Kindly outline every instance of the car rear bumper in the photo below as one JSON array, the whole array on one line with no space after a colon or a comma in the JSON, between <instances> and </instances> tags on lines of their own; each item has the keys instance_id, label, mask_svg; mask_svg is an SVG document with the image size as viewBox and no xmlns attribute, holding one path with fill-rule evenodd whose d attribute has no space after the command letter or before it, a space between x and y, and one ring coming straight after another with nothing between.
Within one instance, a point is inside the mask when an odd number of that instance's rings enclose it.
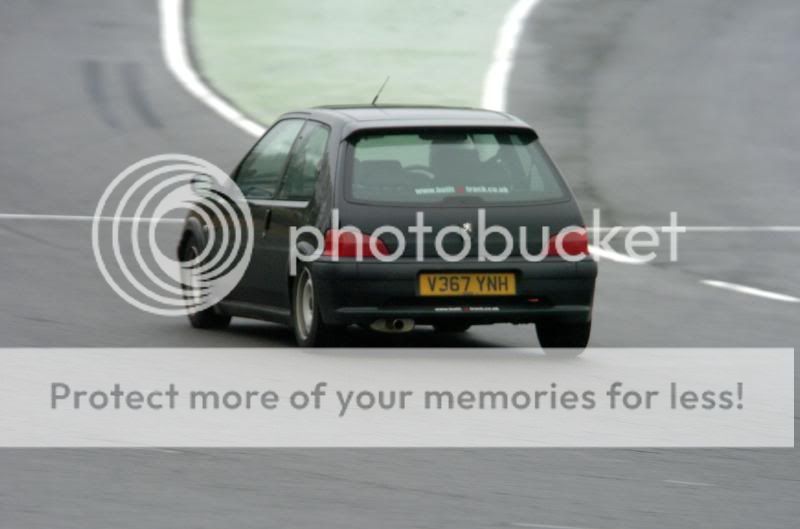
<instances>
[{"instance_id":1,"label":"car rear bumper","mask_svg":"<svg viewBox=\"0 0 800 529\"><path fill-rule=\"evenodd\" d=\"M369 324L377 319L402 318L414 319L417 324L429 324L455 320L472 324L509 323L532 323L545 320L557 320L567 322L587 322L591 320L597 265L593 258L574 263L558 260L550 260L534 263L520 259L494 263L483 262L435 263L408 261L384 262L347 262L316 261L312 265L316 293L323 319L330 324ZM418 275L423 272L497 272L501 271L516 273L517 296L427 297L417 295Z\"/></svg>"}]
</instances>

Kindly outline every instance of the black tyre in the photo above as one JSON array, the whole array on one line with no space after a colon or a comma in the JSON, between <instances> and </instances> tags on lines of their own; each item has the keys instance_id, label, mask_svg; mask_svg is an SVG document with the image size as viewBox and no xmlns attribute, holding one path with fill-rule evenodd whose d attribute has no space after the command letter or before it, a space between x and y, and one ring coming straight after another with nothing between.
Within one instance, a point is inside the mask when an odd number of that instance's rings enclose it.
<instances>
[{"instance_id":1,"label":"black tyre","mask_svg":"<svg viewBox=\"0 0 800 529\"><path fill-rule=\"evenodd\" d=\"M301 347L316 347L333 346L341 328L328 325L323 321L317 300L316 292L312 275L309 267L301 267L299 271L297 277L292 286L291 321L297 344Z\"/></svg>"},{"instance_id":2,"label":"black tyre","mask_svg":"<svg viewBox=\"0 0 800 529\"><path fill-rule=\"evenodd\" d=\"M543 322L536 325L536 331L541 347L549 354L564 356L576 356L582 353L588 344L591 331L591 322L579 323Z\"/></svg>"},{"instance_id":3,"label":"black tyre","mask_svg":"<svg viewBox=\"0 0 800 529\"><path fill-rule=\"evenodd\" d=\"M192 327L203 329L219 329L226 328L229 324L231 320L231 316L223 313L217 306L212 306L203 310L189 313L188 318ZM182 277L181 281L184 293L184 297L189 307L188 301L198 294L199 290L195 282L194 275L189 270L181 268ZM194 238L190 238L183 247L181 261L187 262L197 258L200 254L200 250L197 243Z\"/></svg>"},{"instance_id":4,"label":"black tyre","mask_svg":"<svg viewBox=\"0 0 800 529\"><path fill-rule=\"evenodd\" d=\"M471 328L471 324L466 323L462 322L457 322L444 322L433 325L435 331L441 333L461 333L465 332Z\"/></svg>"}]
</instances>

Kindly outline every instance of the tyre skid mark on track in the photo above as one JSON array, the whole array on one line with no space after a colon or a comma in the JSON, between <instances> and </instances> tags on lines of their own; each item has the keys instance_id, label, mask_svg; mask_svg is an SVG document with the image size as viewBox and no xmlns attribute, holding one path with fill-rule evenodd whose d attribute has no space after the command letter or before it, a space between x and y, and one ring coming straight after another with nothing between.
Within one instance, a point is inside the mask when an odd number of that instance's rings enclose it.
<instances>
[{"instance_id":1,"label":"tyre skid mark on track","mask_svg":"<svg viewBox=\"0 0 800 529\"><path fill-rule=\"evenodd\" d=\"M117 115L114 110L114 106L110 102L107 90L107 80L104 64L97 60L86 60L82 62L82 69L84 81L84 87L87 94L102 121L110 128L116 130L121 129L121 123Z\"/></svg>"},{"instance_id":2,"label":"tyre skid mark on track","mask_svg":"<svg viewBox=\"0 0 800 529\"><path fill-rule=\"evenodd\" d=\"M143 85L144 72L140 64L135 62L125 62L120 65L121 73L128 98L133 108L148 127L159 129L163 128L163 124L154 110L146 94L146 91Z\"/></svg>"}]
</instances>

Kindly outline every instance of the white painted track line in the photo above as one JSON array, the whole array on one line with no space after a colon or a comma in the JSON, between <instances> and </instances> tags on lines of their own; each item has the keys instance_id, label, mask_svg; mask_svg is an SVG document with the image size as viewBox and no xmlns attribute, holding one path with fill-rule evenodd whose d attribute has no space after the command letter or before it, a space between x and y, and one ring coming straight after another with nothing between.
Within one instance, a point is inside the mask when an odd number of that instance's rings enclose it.
<instances>
[{"instance_id":1,"label":"white painted track line","mask_svg":"<svg viewBox=\"0 0 800 529\"><path fill-rule=\"evenodd\" d=\"M105 222L111 222L116 220L120 222L159 223L182 223L184 219L174 218L124 217L77 215L18 214L0 213L0 221L11 220L86 222L93 222L97 220ZM800 298L737 284L715 280L701 280L702 284L777 301L796 303L800 303ZM618 263L639 265L646 264L646 261L610 250L603 249L590 244L590 253L597 258L607 260Z\"/></svg>"},{"instance_id":2,"label":"white painted track line","mask_svg":"<svg viewBox=\"0 0 800 529\"><path fill-rule=\"evenodd\" d=\"M800 303L800 298L747 286L723 281L713 280L702 280L701 283L710 286L728 290L744 294L760 297L771 300L795 303Z\"/></svg>"},{"instance_id":3,"label":"white painted track line","mask_svg":"<svg viewBox=\"0 0 800 529\"><path fill-rule=\"evenodd\" d=\"M593 529L595 528L582 527L559 525L543 524L529 523L520 522L510 524L514 527L534 528L539 529Z\"/></svg>"},{"instance_id":4,"label":"white painted track line","mask_svg":"<svg viewBox=\"0 0 800 529\"><path fill-rule=\"evenodd\" d=\"M760 233L766 232L787 233L800 233L800 226L776 225L768 226L679 226L685 229L687 233ZM607 232L613 230L620 232L628 232L635 229L648 228L658 230L662 228L661 226L648 226L643 225L639 226L592 227L585 228L590 232Z\"/></svg>"},{"instance_id":5,"label":"white painted track line","mask_svg":"<svg viewBox=\"0 0 800 529\"><path fill-rule=\"evenodd\" d=\"M481 106L489 110L505 111L507 94L507 87L513 64L514 55L524 26L524 22L539 0L518 0L505 16L501 27L498 33L494 49L492 62L484 78L483 91Z\"/></svg>"},{"instance_id":6,"label":"white painted track line","mask_svg":"<svg viewBox=\"0 0 800 529\"><path fill-rule=\"evenodd\" d=\"M589 245L589 250L592 255L601 259L606 259L614 262L626 264L646 264L645 260L633 257L610 250L604 249L593 245Z\"/></svg>"},{"instance_id":7,"label":"white painted track line","mask_svg":"<svg viewBox=\"0 0 800 529\"><path fill-rule=\"evenodd\" d=\"M256 136L261 136L266 128L249 118L216 94L202 81L197 73L192 67L187 48L186 35L184 24L184 0L159 0L161 41L164 59L169 70L186 90L213 110L222 117L249 134Z\"/></svg>"},{"instance_id":8,"label":"white painted track line","mask_svg":"<svg viewBox=\"0 0 800 529\"><path fill-rule=\"evenodd\" d=\"M755 233L764 232L777 232L800 233L800 226L785 226L687 226L686 228L687 232L710 233L724 232L739 233L744 233L751 232Z\"/></svg>"},{"instance_id":9,"label":"white painted track line","mask_svg":"<svg viewBox=\"0 0 800 529\"><path fill-rule=\"evenodd\" d=\"M185 220L178 218L160 218L138 217L123 217L101 216L100 217L79 215L57 215L35 214L0 214L0 221L5 220L33 220L56 221L75 221L92 222L96 220L103 221L135 222L146 223L151 223L155 222L164 223L183 223Z\"/></svg>"},{"instance_id":10,"label":"white painted track line","mask_svg":"<svg viewBox=\"0 0 800 529\"><path fill-rule=\"evenodd\" d=\"M664 483L672 484L689 486L706 487L713 487L714 485L709 483L699 482L686 481L674 480L664 480Z\"/></svg>"},{"instance_id":11,"label":"white painted track line","mask_svg":"<svg viewBox=\"0 0 800 529\"><path fill-rule=\"evenodd\" d=\"M800 226L758 226L752 227L730 226L685 226L687 232L695 232L699 233L708 232L777 232L800 233ZM88 215L38 214L14 213L0 213L0 220L44 220L93 221L96 217ZM587 232L606 232L612 230L623 232L629 231L635 228L648 227L646 226L622 226L618 227L587 227ZM156 219L140 217L139 221L144 222L157 220L164 222L180 222L181 220L168 218ZM98 218L105 221L115 220L113 216L103 216ZM135 217L120 217L119 221L133 221ZM602 252L603 250L591 245L592 253L596 250ZM637 264L641 261L628 257L633 263ZM613 252L616 256L627 256ZM651 226L652 230L660 227Z\"/></svg>"}]
</instances>

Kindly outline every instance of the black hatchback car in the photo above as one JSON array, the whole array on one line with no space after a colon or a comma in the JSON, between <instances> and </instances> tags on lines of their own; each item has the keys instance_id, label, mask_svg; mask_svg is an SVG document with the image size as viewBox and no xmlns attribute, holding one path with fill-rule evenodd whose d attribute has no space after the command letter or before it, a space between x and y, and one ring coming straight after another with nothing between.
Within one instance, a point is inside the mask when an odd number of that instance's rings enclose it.
<instances>
[{"instance_id":1,"label":"black hatchback car","mask_svg":"<svg viewBox=\"0 0 800 529\"><path fill-rule=\"evenodd\" d=\"M226 326L233 315L291 324L299 346L334 345L337 331L354 324L385 332L406 332L418 325L430 325L441 332L463 332L473 325L500 323L534 324L542 347L583 349L589 341L597 265L588 252L588 239L576 200L528 124L505 113L463 108L382 106L328 106L284 114L261 137L231 175L248 203L254 231L254 249L246 271L236 287L214 306L190 315L191 324L201 328ZM205 243L204 229L198 216L190 213L177 251L184 262L199 254Z\"/></svg>"}]
</instances>

